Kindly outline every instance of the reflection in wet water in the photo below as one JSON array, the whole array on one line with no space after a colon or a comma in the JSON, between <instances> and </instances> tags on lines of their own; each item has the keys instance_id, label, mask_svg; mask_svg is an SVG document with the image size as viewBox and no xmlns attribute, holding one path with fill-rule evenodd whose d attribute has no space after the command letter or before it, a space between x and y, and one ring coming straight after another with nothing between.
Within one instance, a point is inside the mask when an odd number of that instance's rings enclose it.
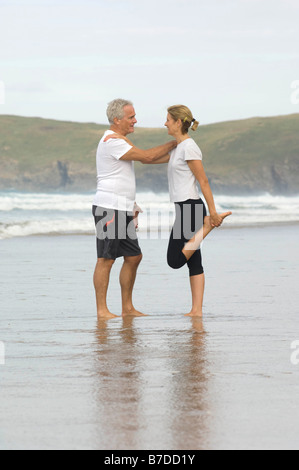
<instances>
[{"instance_id":1,"label":"reflection in wet water","mask_svg":"<svg viewBox=\"0 0 299 470\"><path fill-rule=\"evenodd\" d=\"M208 411L207 394L208 383L207 362L205 347L205 334L202 320L192 319L192 325L187 336L183 337L182 344L178 346L169 339L170 354L172 366L176 371L172 378L171 387L171 408L173 409L171 430L172 434L173 449L187 448L200 449L207 448L208 427L207 418ZM189 341L184 343L184 340Z\"/></svg>"},{"instance_id":2,"label":"reflection in wet water","mask_svg":"<svg viewBox=\"0 0 299 470\"><path fill-rule=\"evenodd\" d=\"M175 328L175 318L167 317L154 319L152 316L151 320L127 318L122 320L122 326L113 326L105 321L99 321L96 336L98 347L96 354L95 389L96 420L99 424L97 448L124 449L140 448L145 449L194 449L207 448L208 427L207 423L208 411L207 395L208 379L205 349L205 331L201 320L187 320L179 329Z\"/></svg>"},{"instance_id":3,"label":"reflection in wet water","mask_svg":"<svg viewBox=\"0 0 299 470\"><path fill-rule=\"evenodd\" d=\"M298 225L216 231L205 246L205 264L207 268L207 284L204 323L183 317L190 300L183 293L189 291L189 281L184 271L168 274L161 263L167 249L167 242L151 240L145 245L143 267L137 279L135 293L137 306L143 306L149 318L118 320L96 324L94 294L89 273L94 266L94 252L90 249L85 237L36 237L2 241L0 247L2 272L1 341L5 343L6 364L0 367L1 398L0 403L1 428L0 441L1 449L183 449L298 449L299 367L291 363L291 344L299 338L298 323ZM118 276L113 276L110 285L111 308L117 313L120 305ZM45 277L44 266L48 266L49 275Z\"/></svg>"}]
</instances>

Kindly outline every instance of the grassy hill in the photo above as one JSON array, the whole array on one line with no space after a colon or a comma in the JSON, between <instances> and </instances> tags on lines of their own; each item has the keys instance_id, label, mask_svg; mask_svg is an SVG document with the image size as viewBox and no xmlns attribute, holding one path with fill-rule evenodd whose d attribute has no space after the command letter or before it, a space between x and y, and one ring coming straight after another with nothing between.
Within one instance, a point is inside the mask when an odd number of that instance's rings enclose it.
<instances>
[{"instance_id":1,"label":"grassy hill","mask_svg":"<svg viewBox=\"0 0 299 470\"><path fill-rule=\"evenodd\" d=\"M299 114L269 118L258 118L220 123L202 126L195 133L191 132L191 137L199 144L204 156L204 164L214 191L232 194L267 191L274 194L290 194L299 192ZM0 189L17 189L34 191L65 190L69 191L94 190L96 186L95 154L98 142L107 126L90 123L66 122L36 118L0 115ZM138 186L145 189L167 190L167 165L147 166L136 164L136 171ZM166 129L153 129L137 128L132 140L139 148L149 148L165 142L169 139Z\"/></svg>"}]
</instances>

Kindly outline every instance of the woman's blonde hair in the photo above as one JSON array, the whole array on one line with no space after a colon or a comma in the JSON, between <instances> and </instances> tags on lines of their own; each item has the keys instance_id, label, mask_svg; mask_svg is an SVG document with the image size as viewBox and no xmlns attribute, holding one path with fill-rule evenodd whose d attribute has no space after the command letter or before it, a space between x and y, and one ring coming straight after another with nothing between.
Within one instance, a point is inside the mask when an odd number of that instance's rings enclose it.
<instances>
[{"instance_id":1,"label":"woman's blonde hair","mask_svg":"<svg viewBox=\"0 0 299 470\"><path fill-rule=\"evenodd\" d=\"M169 107L167 111L175 121L181 120L182 122L182 132L183 134L187 134L189 130L190 126L193 131L194 131L198 128L199 124L199 122L193 118L192 112L191 112L189 108L183 105L176 105Z\"/></svg>"}]
</instances>

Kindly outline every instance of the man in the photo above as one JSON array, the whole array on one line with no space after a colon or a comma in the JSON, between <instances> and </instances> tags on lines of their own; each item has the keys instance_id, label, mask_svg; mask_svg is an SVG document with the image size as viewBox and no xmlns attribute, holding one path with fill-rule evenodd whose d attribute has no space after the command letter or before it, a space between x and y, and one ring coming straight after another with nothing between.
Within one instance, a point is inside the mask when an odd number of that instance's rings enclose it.
<instances>
[{"instance_id":1,"label":"man","mask_svg":"<svg viewBox=\"0 0 299 470\"><path fill-rule=\"evenodd\" d=\"M110 312L107 305L107 295L111 270L116 258L123 257L124 261L120 274L120 282L122 298L122 316L144 316L134 308L132 297L138 267L142 259L142 255L139 245L134 224L134 219L138 214L138 209L134 209L136 194L136 184L134 168L134 161L151 164L158 163L177 145L175 141L147 150L142 150L121 139L108 139L107 136L115 133L125 137L134 132L134 127L137 122L133 104L129 101L118 99L108 104L107 115L110 125L110 130L106 131L98 146L97 155L97 191L94 201L93 212L97 230L97 251L98 259L94 275L94 284L96 295L98 318L113 318L117 316Z\"/></svg>"}]
</instances>

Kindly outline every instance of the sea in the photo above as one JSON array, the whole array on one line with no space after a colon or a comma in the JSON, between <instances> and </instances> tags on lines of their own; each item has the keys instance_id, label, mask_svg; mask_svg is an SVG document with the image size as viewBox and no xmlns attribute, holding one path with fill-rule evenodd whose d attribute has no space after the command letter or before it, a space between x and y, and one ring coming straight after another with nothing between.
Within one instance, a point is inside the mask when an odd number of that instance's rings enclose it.
<instances>
[{"instance_id":1,"label":"sea","mask_svg":"<svg viewBox=\"0 0 299 470\"><path fill-rule=\"evenodd\" d=\"M92 281L96 256L94 235L95 231L91 209L94 193L24 193L12 191L0 193L0 308L1 314L0 359L1 417L0 450L109 450L125 451L155 449L160 451L195 450L298 450L299 368L298 286L299 270L299 196L291 197L264 195L238 196L214 195L218 211L232 210L233 214L207 241L202 252L206 279L203 319L186 317L192 306L188 268L172 271L166 261L169 230L174 218L174 208L167 193L138 192L137 201L143 212L140 217L139 228L143 258L134 289L134 306L148 316L140 318L123 317L119 276L122 260L118 260L111 273L107 299L109 308L118 317L110 321L97 319L95 294Z\"/></svg>"},{"instance_id":2,"label":"sea","mask_svg":"<svg viewBox=\"0 0 299 470\"><path fill-rule=\"evenodd\" d=\"M95 230L91 209L93 201L94 193L44 193L8 191L0 191L0 240L17 237L22 237L39 235L74 235L93 234ZM234 215L225 221L225 227L241 227L283 224L293 224L299 222L299 195L289 197L266 194L239 196L215 195L216 207L219 212L232 211ZM139 192L137 196L137 202L143 211L139 218L139 238L168 238L174 219L174 205L170 202L168 193Z\"/></svg>"}]
</instances>

